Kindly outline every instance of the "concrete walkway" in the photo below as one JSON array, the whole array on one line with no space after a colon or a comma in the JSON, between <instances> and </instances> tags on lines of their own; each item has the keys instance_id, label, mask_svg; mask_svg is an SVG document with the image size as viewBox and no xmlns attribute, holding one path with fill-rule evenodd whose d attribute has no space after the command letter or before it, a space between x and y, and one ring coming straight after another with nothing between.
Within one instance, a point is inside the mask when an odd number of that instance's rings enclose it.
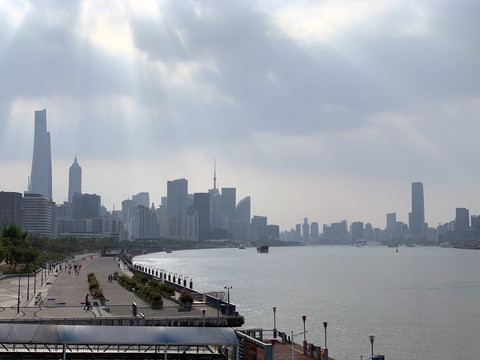
<instances>
[{"instance_id":1,"label":"concrete walkway","mask_svg":"<svg viewBox=\"0 0 480 360\"><path fill-rule=\"evenodd\" d=\"M179 312L179 305L172 301L164 299L164 309L151 309L149 305L129 291L119 285L116 281L108 282L108 276L116 271L130 277L134 275L116 258L111 257L88 256L71 262L82 267L77 276L72 268L71 272L64 268L54 274L44 274L42 279L42 273L29 277L20 277L20 287L18 277L11 277L0 280L0 320L17 319L59 319L105 317L132 317L132 302L137 303L137 315L141 315L151 318L203 318L202 309L206 309L206 317L217 318L218 314L217 309L209 307L204 304L194 304L191 311ZM85 295L89 292L87 277L90 272L94 273L110 306L93 306L92 310L84 310ZM34 298L39 292L42 296L42 300L37 303ZM20 289L20 308L17 307L19 287Z\"/></svg>"}]
</instances>

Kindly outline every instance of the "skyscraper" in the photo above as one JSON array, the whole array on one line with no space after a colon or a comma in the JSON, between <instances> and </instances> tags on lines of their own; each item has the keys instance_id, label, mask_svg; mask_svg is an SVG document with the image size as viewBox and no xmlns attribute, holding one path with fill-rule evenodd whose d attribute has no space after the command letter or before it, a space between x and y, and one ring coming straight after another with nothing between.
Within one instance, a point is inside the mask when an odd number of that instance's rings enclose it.
<instances>
[{"instance_id":1,"label":"skyscraper","mask_svg":"<svg viewBox=\"0 0 480 360\"><path fill-rule=\"evenodd\" d=\"M211 212L210 193L194 193L194 207L198 215L198 240L203 241L208 239L210 235L211 225Z\"/></svg>"},{"instance_id":2,"label":"skyscraper","mask_svg":"<svg viewBox=\"0 0 480 360\"><path fill-rule=\"evenodd\" d=\"M457 241L462 240L466 240L465 232L469 227L470 226L469 219L469 210L465 208L456 208L455 227L456 237Z\"/></svg>"},{"instance_id":3,"label":"skyscraper","mask_svg":"<svg viewBox=\"0 0 480 360\"><path fill-rule=\"evenodd\" d=\"M74 162L71 166L69 170L69 179L68 202L72 204L74 194L76 193L81 194L81 188L82 170L80 166L77 161L77 157L75 156Z\"/></svg>"},{"instance_id":4,"label":"skyscraper","mask_svg":"<svg viewBox=\"0 0 480 360\"><path fill-rule=\"evenodd\" d=\"M24 210L22 207L22 194L14 192L6 192L0 191L0 231L9 226L15 224L23 230L24 228Z\"/></svg>"},{"instance_id":5,"label":"skyscraper","mask_svg":"<svg viewBox=\"0 0 480 360\"><path fill-rule=\"evenodd\" d=\"M178 238L183 238L185 235L185 213L188 207L188 181L183 178L167 182L167 211L169 222L169 235Z\"/></svg>"},{"instance_id":6,"label":"skyscraper","mask_svg":"<svg viewBox=\"0 0 480 360\"><path fill-rule=\"evenodd\" d=\"M228 221L230 222L235 220L236 218L236 188L222 188L222 212L224 212L228 217Z\"/></svg>"},{"instance_id":7,"label":"skyscraper","mask_svg":"<svg viewBox=\"0 0 480 360\"><path fill-rule=\"evenodd\" d=\"M29 193L40 194L52 201L52 175L51 152L50 134L47 130L46 117L46 109L38 111L35 111L35 121L34 144L32 164L31 174L29 184Z\"/></svg>"},{"instance_id":8,"label":"skyscraper","mask_svg":"<svg viewBox=\"0 0 480 360\"><path fill-rule=\"evenodd\" d=\"M409 218L410 222L410 231L413 236L419 236L424 235L423 230L425 221L424 206L424 198L423 183L419 182L412 182L412 210Z\"/></svg>"}]
</instances>

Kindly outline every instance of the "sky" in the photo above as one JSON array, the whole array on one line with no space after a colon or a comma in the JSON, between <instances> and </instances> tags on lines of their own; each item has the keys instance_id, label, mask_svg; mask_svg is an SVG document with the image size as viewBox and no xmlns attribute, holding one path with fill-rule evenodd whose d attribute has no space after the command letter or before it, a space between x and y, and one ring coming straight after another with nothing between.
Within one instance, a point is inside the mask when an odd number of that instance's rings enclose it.
<instances>
[{"instance_id":1,"label":"sky","mask_svg":"<svg viewBox=\"0 0 480 360\"><path fill-rule=\"evenodd\" d=\"M166 194L166 181L181 178L189 180L189 193L204 192L213 187L213 165L216 158L218 187L237 188L237 200L251 195L251 215L267 216L269 224L279 224L281 230L289 230L306 217L322 225L343 220L369 222L375 227L385 228L387 213L396 212L398 221L408 222L408 213L411 209L411 182L424 183L426 220L431 228L454 219L456 207L465 207L473 214L480 214L479 188L480 118L480 2L476 0L431 0L201 1L98 1L18 1L0 1L0 190L25 192L31 168L35 110L47 109L47 127L51 134L54 202L61 203L68 198L68 170L76 155L83 171L82 192L99 194L106 209L121 209L121 201L146 190L157 206Z\"/></svg>"}]
</instances>

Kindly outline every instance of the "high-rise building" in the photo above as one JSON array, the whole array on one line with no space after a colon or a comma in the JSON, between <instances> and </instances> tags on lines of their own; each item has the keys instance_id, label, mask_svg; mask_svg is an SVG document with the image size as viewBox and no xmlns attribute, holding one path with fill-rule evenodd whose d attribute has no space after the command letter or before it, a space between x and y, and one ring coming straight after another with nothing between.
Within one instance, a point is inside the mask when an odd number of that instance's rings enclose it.
<instances>
[{"instance_id":1,"label":"high-rise building","mask_svg":"<svg viewBox=\"0 0 480 360\"><path fill-rule=\"evenodd\" d=\"M149 208L139 204L136 215L133 222L132 231L133 238L138 239L150 239L157 238L158 234L158 226L157 217L154 210Z\"/></svg>"},{"instance_id":2,"label":"high-rise building","mask_svg":"<svg viewBox=\"0 0 480 360\"><path fill-rule=\"evenodd\" d=\"M19 227L23 230L24 228L24 211L22 208L22 194L14 192L6 192L0 191L0 232L5 228L13 224Z\"/></svg>"},{"instance_id":3,"label":"high-rise building","mask_svg":"<svg viewBox=\"0 0 480 360\"><path fill-rule=\"evenodd\" d=\"M203 241L208 239L210 235L211 226L211 222L210 193L194 193L194 207L198 215L198 240Z\"/></svg>"},{"instance_id":4,"label":"high-rise building","mask_svg":"<svg viewBox=\"0 0 480 360\"><path fill-rule=\"evenodd\" d=\"M410 223L410 233L414 236L420 236L424 235L423 232L425 220L424 205L424 196L423 183L419 182L412 182L412 210L409 217Z\"/></svg>"},{"instance_id":5,"label":"high-rise building","mask_svg":"<svg viewBox=\"0 0 480 360\"><path fill-rule=\"evenodd\" d=\"M81 189L82 171L81 167L80 166L77 161L76 155L73 164L70 166L69 171L69 181L68 198L68 202L72 203L74 194L78 193L78 195L82 193Z\"/></svg>"},{"instance_id":6,"label":"high-rise building","mask_svg":"<svg viewBox=\"0 0 480 360\"><path fill-rule=\"evenodd\" d=\"M308 218L305 217L302 226L302 239L304 243L308 242L310 238L310 225L308 222Z\"/></svg>"},{"instance_id":7,"label":"high-rise building","mask_svg":"<svg viewBox=\"0 0 480 360\"><path fill-rule=\"evenodd\" d=\"M29 193L40 194L52 201L52 174L51 151L50 134L47 130L46 117L46 109L39 111L35 111L35 120L34 143L32 164L31 175L29 181Z\"/></svg>"},{"instance_id":8,"label":"high-rise building","mask_svg":"<svg viewBox=\"0 0 480 360\"><path fill-rule=\"evenodd\" d=\"M311 225L311 236L313 241L318 241L319 237L319 227L318 222L312 222Z\"/></svg>"},{"instance_id":9,"label":"high-rise building","mask_svg":"<svg viewBox=\"0 0 480 360\"><path fill-rule=\"evenodd\" d=\"M22 202L22 206L25 212L25 229L28 233L51 238L55 238L55 223L54 212L55 204L41 194L25 193Z\"/></svg>"},{"instance_id":10,"label":"high-rise building","mask_svg":"<svg viewBox=\"0 0 480 360\"><path fill-rule=\"evenodd\" d=\"M236 218L236 188L222 188L222 192L221 190L222 196L222 212L224 212L228 217L228 221L230 222L235 220Z\"/></svg>"},{"instance_id":11,"label":"high-rise building","mask_svg":"<svg viewBox=\"0 0 480 360\"><path fill-rule=\"evenodd\" d=\"M354 242L358 240L363 240L364 238L364 226L363 222L353 222L351 225L351 233L352 241Z\"/></svg>"},{"instance_id":12,"label":"high-rise building","mask_svg":"<svg viewBox=\"0 0 480 360\"><path fill-rule=\"evenodd\" d=\"M149 194L148 192L141 192L137 194L132 196L132 200L136 202L137 204L145 207L148 208L150 207L150 203Z\"/></svg>"},{"instance_id":13,"label":"high-rise building","mask_svg":"<svg viewBox=\"0 0 480 360\"><path fill-rule=\"evenodd\" d=\"M73 207L73 218L77 220L83 219L87 219L100 218L101 198L99 195L93 194L75 194L72 201Z\"/></svg>"},{"instance_id":14,"label":"high-rise building","mask_svg":"<svg viewBox=\"0 0 480 360\"><path fill-rule=\"evenodd\" d=\"M188 181L183 178L167 182L167 211L169 222L169 235L176 238L183 238L185 235L185 213L188 207Z\"/></svg>"},{"instance_id":15,"label":"high-rise building","mask_svg":"<svg viewBox=\"0 0 480 360\"><path fill-rule=\"evenodd\" d=\"M464 232L469 228L469 210L465 208L456 208L455 226L455 230L456 236L457 241L462 240L466 240Z\"/></svg>"},{"instance_id":16,"label":"high-rise building","mask_svg":"<svg viewBox=\"0 0 480 360\"><path fill-rule=\"evenodd\" d=\"M389 237L390 236L397 235L395 234L396 220L396 213L394 212L392 213L387 213L386 218L386 229Z\"/></svg>"}]
</instances>

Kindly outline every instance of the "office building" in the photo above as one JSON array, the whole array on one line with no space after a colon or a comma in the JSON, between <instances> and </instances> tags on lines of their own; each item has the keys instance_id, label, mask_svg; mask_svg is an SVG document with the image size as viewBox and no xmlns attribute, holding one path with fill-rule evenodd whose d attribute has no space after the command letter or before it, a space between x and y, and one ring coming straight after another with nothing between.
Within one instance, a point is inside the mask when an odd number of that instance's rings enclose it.
<instances>
[{"instance_id":1,"label":"office building","mask_svg":"<svg viewBox=\"0 0 480 360\"><path fill-rule=\"evenodd\" d=\"M351 225L351 237L353 242L357 241L358 240L364 240L364 226L363 222L353 222Z\"/></svg>"},{"instance_id":2,"label":"office building","mask_svg":"<svg viewBox=\"0 0 480 360\"><path fill-rule=\"evenodd\" d=\"M0 232L5 228L13 224L17 226L22 230L24 230L24 212L22 206L22 194L14 192L6 192L0 191Z\"/></svg>"},{"instance_id":3,"label":"office building","mask_svg":"<svg viewBox=\"0 0 480 360\"><path fill-rule=\"evenodd\" d=\"M74 194L81 194L82 192L81 188L82 174L82 170L80 166L77 161L76 155L73 164L70 166L69 171L69 181L68 198L68 202L72 203Z\"/></svg>"},{"instance_id":4,"label":"office building","mask_svg":"<svg viewBox=\"0 0 480 360\"><path fill-rule=\"evenodd\" d=\"M137 194L132 196L132 200L137 204L145 207L148 208L150 207L150 203L149 194L148 192L141 192Z\"/></svg>"},{"instance_id":5,"label":"office building","mask_svg":"<svg viewBox=\"0 0 480 360\"><path fill-rule=\"evenodd\" d=\"M188 207L188 181L183 178L167 182L167 211L169 223L169 236L176 238L183 238L185 235L185 214Z\"/></svg>"},{"instance_id":6,"label":"office building","mask_svg":"<svg viewBox=\"0 0 480 360\"><path fill-rule=\"evenodd\" d=\"M55 204L47 198L40 194L25 193L22 202L22 206L24 210L25 227L25 231L33 235L38 235L44 237L53 238L56 236L55 231L55 220L54 216L55 210Z\"/></svg>"},{"instance_id":7,"label":"office building","mask_svg":"<svg viewBox=\"0 0 480 360\"><path fill-rule=\"evenodd\" d=\"M309 241L310 237L310 226L308 222L308 218L304 218L304 221L302 225L302 239L304 243L307 243Z\"/></svg>"},{"instance_id":8,"label":"office building","mask_svg":"<svg viewBox=\"0 0 480 360\"><path fill-rule=\"evenodd\" d=\"M194 241L198 241L199 239L199 217L197 212L193 206L190 206L187 210L185 214L185 239L187 240Z\"/></svg>"},{"instance_id":9,"label":"office building","mask_svg":"<svg viewBox=\"0 0 480 360\"><path fill-rule=\"evenodd\" d=\"M313 241L318 241L319 239L319 227L318 222L312 222L311 225L311 237Z\"/></svg>"},{"instance_id":10,"label":"office building","mask_svg":"<svg viewBox=\"0 0 480 360\"><path fill-rule=\"evenodd\" d=\"M465 208L456 208L455 226L455 230L456 236L457 241L462 240L467 240L465 234L466 231L469 227L469 210Z\"/></svg>"},{"instance_id":11,"label":"office building","mask_svg":"<svg viewBox=\"0 0 480 360\"><path fill-rule=\"evenodd\" d=\"M73 218L77 220L83 219L87 219L100 218L101 200L101 196L94 194L74 194L72 203L73 207Z\"/></svg>"},{"instance_id":12,"label":"office building","mask_svg":"<svg viewBox=\"0 0 480 360\"><path fill-rule=\"evenodd\" d=\"M424 211L424 193L423 184L420 182L412 182L412 210L409 217L410 222L409 224L410 228L410 232L413 237L416 237L424 235L425 214Z\"/></svg>"},{"instance_id":13,"label":"office building","mask_svg":"<svg viewBox=\"0 0 480 360\"><path fill-rule=\"evenodd\" d=\"M46 115L46 109L39 111L35 111L35 119L34 142L32 165L31 174L29 181L29 192L35 194L40 194L52 201L52 174L51 151L50 134L47 130Z\"/></svg>"},{"instance_id":14,"label":"office building","mask_svg":"<svg viewBox=\"0 0 480 360\"><path fill-rule=\"evenodd\" d=\"M209 238L211 229L211 220L210 193L195 193L194 196L194 206L193 206L196 211L198 215L198 240L201 241L207 240Z\"/></svg>"},{"instance_id":15,"label":"office building","mask_svg":"<svg viewBox=\"0 0 480 360\"><path fill-rule=\"evenodd\" d=\"M222 188L222 196L221 200L222 204L222 212L226 214L228 217L228 222L232 221L236 219L236 188Z\"/></svg>"}]
</instances>

